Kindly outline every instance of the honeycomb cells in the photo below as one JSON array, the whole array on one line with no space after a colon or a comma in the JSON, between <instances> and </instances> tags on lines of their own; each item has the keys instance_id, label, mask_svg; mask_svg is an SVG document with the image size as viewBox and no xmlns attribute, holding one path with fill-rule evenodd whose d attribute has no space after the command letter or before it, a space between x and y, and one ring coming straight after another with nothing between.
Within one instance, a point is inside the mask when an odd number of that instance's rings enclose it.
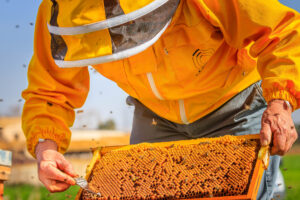
<instances>
[{"instance_id":1,"label":"honeycomb cells","mask_svg":"<svg viewBox=\"0 0 300 200\"><path fill-rule=\"evenodd\" d=\"M82 200L104 200L151 199L180 199L209 197L233 196L246 194L254 167L258 151L260 147L259 139L236 138L233 136L226 136L216 139L198 140L193 140L193 144L183 143L178 143L167 145L152 144L146 143L131 146L131 148L115 150L107 153L97 161L88 180L90 185L93 190L102 193L101 197L95 196L85 191L82 194Z\"/></svg>"}]
</instances>

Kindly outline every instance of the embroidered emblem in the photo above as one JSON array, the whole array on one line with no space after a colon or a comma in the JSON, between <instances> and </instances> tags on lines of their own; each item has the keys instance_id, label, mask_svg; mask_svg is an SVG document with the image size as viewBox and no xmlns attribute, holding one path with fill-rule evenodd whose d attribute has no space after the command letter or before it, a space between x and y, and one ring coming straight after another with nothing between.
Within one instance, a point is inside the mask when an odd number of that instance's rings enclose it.
<instances>
[{"instance_id":1,"label":"embroidered emblem","mask_svg":"<svg viewBox=\"0 0 300 200\"><path fill-rule=\"evenodd\" d=\"M193 53L192 58L195 67L198 71L199 72L195 75L197 76L205 67L205 66L210 58L215 52L215 50L211 48L207 49L198 49Z\"/></svg>"}]
</instances>

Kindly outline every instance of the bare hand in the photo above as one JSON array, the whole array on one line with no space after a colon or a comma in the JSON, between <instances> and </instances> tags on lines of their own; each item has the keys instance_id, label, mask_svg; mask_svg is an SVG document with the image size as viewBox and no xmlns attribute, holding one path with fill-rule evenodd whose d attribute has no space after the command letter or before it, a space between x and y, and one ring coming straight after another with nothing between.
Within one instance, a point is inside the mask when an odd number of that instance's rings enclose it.
<instances>
[{"instance_id":1,"label":"bare hand","mask_svg":"<svg viewBox=\"0 0 300 200\"><path fill-rule=\"evenodd\" d=\"M273 155L277 154L282 155L286 154L291 148L294 143L298 137L291 114L292 114L292 110L284 100L276 99L277 100L272 100L269 104L262 117L260 137L262 146L271 145L271 154Z\"/></svg>"},{"instance_id":2,"label":"bare hand","mask_svg":"<svg viewBox=\"0 0 300 200\"><path fill-rule=\"evenodd\" d=\"M63 155L56 151L57 148L56 143L50 140L46 140L46 141L38 144L36 148L36 153L38 165L38 173L39 179L45 186L50 192L59 192L64 191L70 187L70 185L74 185L76 183L72 177L76 177L77 175L73 169L71 164L65 159Z\"/></svg>"}]
</instances>

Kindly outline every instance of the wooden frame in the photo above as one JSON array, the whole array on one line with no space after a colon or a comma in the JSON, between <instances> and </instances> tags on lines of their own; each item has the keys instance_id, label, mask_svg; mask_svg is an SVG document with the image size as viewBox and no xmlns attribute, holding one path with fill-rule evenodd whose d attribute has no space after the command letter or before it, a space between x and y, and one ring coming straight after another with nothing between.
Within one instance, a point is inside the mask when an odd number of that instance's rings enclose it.
<instances>
[{"instance_id":1,"label":"wooden frame","mask_svg":"<svg viewBox=\"0 0 300 200\"><path fill-rule=\"evenodd\" d=\"M250 183L247 194L246 195L232 196L217 197L203 198L194 198L193 200L256 200L257 195L265 167L262 160L257 158L256 162L250 182ZM111 146L109 147L101 147L92 149L93 153L93 157L86 171L86 177L84 177L88 180L96 163L96 161L108 152L127 146ZM245 136L236 136L239 137L243 137L249 139L258 139L260 135L247 135ZM81 188L76 196L75 200L81 200L82 189ZM165 143L160 143L160 145L164 144L168 145L171 143L175 143L173 142L163 142ZM190 200L192 199L180 199L183 200ZM207 138L203 138L204 141Z\"/></svg>"}]
</instances>

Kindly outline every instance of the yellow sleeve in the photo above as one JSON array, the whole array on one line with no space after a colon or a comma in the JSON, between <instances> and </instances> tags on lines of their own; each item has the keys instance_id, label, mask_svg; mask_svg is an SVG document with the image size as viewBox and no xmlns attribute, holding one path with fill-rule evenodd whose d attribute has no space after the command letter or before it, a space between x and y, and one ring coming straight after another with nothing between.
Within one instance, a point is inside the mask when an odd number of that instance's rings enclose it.
<instances>
[{"instance_id":1,"label":"yellow sleeve","mask_svg":"<svg viewBox=\"0 0 300 200\"><path fill-rule=\"evenodd\" d=\"M54 62L51 52L51 36L48 32L46 21L47 16L51 10L45 2L43 1L39 9L36 22L34 41L34 54L29 65L28 72L28 88L23 91L22 95L25 100L22 116L22 127L27 140L27 147L29 152L35 157L35 147L39 138L44 139L51 139L57 143L59 152L64 153L67 149L70 141L71 133L68 127L72 126L75 117L74 108L78 108L83 105L87 96L89 89L89 73L87 67L81 68L75 68L63 69L58 67Z\"/></svg>"},{"instance_id":2,"label":"yellow sleeve","mask_svg":"<svg viewBox=\"0 0 300 200\"><path fill-rule=\"evenodd\" d=\"M276 0L196 0L196 2L201 8L201 12L210 22L221 30L227 43L232 46L241 49L250 46L249 52L252 57L257 59L257 67L262 79L263 94L267 102L273 99L278 99L289 100L295 111L300 105L300 22L300 17L298 12L281 4Z\"/></svg>"}]
</instances>

